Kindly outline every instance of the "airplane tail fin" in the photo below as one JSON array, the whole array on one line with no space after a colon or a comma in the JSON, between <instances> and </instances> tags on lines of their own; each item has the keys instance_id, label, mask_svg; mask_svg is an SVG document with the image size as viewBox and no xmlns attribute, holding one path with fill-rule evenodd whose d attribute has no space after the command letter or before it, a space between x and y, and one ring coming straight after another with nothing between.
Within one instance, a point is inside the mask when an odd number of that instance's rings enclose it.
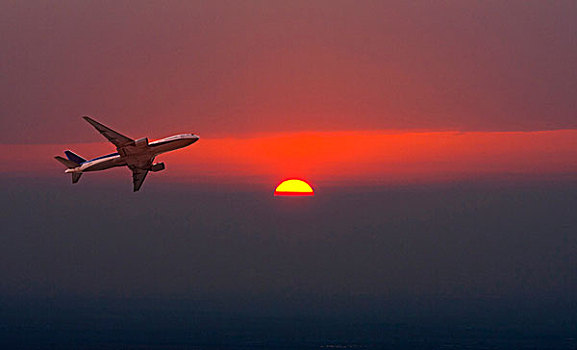
<instances>
[{"instance_id":1,"label":"airplane tail fin","mask_svg":"<svg viewBox=\"0 0 577 350\"><path fill-rule=\"evenodd\" d=\"M79 165L78 163L70 159L66 159L62 157L59 156L55 156L54 158L69 169L72 169L78 167ZM72 183L74 184L78 182L82 174L83 173L77 172L72 172ZM77 156L73 154L75 153L69 152L75 156ZM68 154L66 155L70 158Z\"/></svg>"},{"instance_id":2,"label":"airplane tail fin","mask_svg":"<svg viewBox=\"0 0 577 350\"><path fill-rule=\"evenodd\" d=\"M76 154L69 150L67 150L64 152L67 158L72 161L79 164L86 162L86 159Z\"/></svg>"}]
</instances>

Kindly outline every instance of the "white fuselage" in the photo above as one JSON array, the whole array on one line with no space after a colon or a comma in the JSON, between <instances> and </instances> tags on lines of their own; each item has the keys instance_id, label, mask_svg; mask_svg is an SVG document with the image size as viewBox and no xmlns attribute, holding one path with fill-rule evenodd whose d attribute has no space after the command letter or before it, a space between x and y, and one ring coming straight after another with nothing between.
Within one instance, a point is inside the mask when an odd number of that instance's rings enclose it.
<instances>
[{"instance_id":1,"label":"white fuselage","mask_svg":"<svg viewBox=\"0 0 577 350\"><path fill-rule=\"evenodd\" d=\"M131 146L130 152L124 152L121 150L118 152L98 157L82 163L77 167L65 170L68 173L73 173L98 171L120 166L134 165L138 167L140 165L144 166L158 155L167 152L188 146L197 141L199 137L193 134L181 134L150 142L145 141L141 143L136 142L135 146Z\"/></svg>"}]
</instances>

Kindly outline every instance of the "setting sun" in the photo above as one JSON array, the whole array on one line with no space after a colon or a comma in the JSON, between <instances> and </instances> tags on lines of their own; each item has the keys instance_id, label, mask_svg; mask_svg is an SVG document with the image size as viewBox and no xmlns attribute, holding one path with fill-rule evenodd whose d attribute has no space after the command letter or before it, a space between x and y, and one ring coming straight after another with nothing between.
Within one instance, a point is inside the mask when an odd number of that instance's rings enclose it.
<instances>
[{"instance_id":1,"label":"setting sun","mask_svg":"<svg viewBox=\"0 0 577 350\"><path fill-rule=\"evenodd\" d=\"M274 195L277 196L313 196L314 192L313 188L306 182L302 180L298 179L288 179L283 181L276 187Z\"/></svg>"}]
</instances>

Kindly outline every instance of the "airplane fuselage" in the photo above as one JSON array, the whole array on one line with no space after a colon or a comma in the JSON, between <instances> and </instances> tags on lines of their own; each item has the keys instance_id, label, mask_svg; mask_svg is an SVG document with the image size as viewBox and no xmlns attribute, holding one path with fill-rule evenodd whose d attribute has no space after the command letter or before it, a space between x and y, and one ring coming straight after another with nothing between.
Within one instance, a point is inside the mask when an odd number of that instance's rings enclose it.
<instances>
[{"instance_id":1,"label":"airplane fuselage","mask_svg":"<svg viewBox=\"0 0 577 350\"><path fill-rule=\"evenodd\" d=\"M70 173L73 184L78 183L83 173L88 172L100 171L115 167L126 166L131 170L133 182L133 192L139 191L148 173L161 171L165 169L164 163L154 163L156 156L171 151L188 146L198 141L199 137L194 134L181 134L172 136L151 142L147 138L133 139L122 134L102 124L87 116L82 117L103 136L109 141L116 146L117 152L95 158L88 160L69 150L64 151L66 158L59 156L54 157L57 161L66 167L65 173Z\"/></svg>"},{"instance_id":2,"label":"airplane fuselage","mask_svg":"<svg viewBox=\"0 0 577 350\"><path fill-rule=\"evenodd\" d=\"M146 139L139 143L139 139L133 147L131 145L131 152L123 154L117 152L95 158L82 163L78 167L66 170L67 173L78 173L104 170L115 167L142 164L143 168L152 159L160 154L186 147L197 141L199 137L193 134L180 134L154 141L149 143Z\"/></svg>"}]
</instances>

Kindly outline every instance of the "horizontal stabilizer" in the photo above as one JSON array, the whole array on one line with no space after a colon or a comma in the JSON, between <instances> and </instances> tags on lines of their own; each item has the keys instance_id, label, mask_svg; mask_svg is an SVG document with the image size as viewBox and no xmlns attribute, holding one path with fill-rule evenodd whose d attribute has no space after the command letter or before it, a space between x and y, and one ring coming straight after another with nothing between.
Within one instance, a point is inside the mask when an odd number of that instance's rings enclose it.
<instances>
[{"instance_id":1,"label":"horizontal stabilizer","mask_svg":"<svg viewBox=\"0 0 577 350\"><path fill-rule=\"evenodd\" d=\"M75 168L79 166L79 164L73 161L59 156L55 156L54 158L65 166L70 169L73 168Z\"/></svg>"},{"instance_id":2,"label":"horizontal stabilizer","mask_svg":"<svg viewBox=\"0 0 577 350\"><path fill-rule=\"evenodd\" d=\"M83 173L72 173L72 183L74 184L78 182L80 178Z\"/></svg>"},{"instance_id":3,"label":"horizontal stabilizer","mask_svg":"<svg viewBox=\"0 0 577 350\"><path fill-rule=\"evenodd\" d=\"M79 164L86 162L86 159L76 154L69 150L67 150L64 152L67 158L72 161Z\"/></svg>"}]
</instances>

